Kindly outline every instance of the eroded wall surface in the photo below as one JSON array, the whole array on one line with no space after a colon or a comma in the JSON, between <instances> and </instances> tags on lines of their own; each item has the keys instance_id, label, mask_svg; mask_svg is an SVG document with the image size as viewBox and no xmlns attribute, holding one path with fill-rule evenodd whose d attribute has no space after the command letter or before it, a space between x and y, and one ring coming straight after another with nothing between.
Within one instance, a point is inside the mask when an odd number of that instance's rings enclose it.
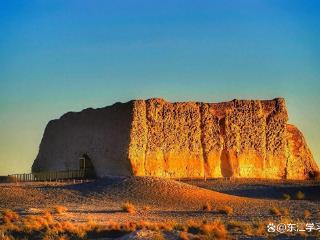
<instances>
[{"instance_id":1,"label":"eroded wall surface","mask_svg":"<svg viewBox=\"0 0 320 240\"><path fill-rule=\"evenodd\" d=\"M182 178L195 177L235 177L307 179L309 175L318 170L311 153L301 133L293 130L293 126L287 124L288 115L284 99L278 99L262 101L256 100L235 100L223 103L199 103L195 102L179 103L171 103L161 99L150 99L146 101L134 101L133 120L130 136L130 144L128 157L132 165L133 173L139 175ZM294 169L299 166L299 170Z\"/></svg>"},{"instance_id":2,"label":"eroded wall surface","mask_svg":"<svg viewBox=\"0 0 320 240\"><path fill-rule=\"evenodd\" d=\"M287 179L297 179L314 178L314 175L318 168L316 163L314 160L311 152L307 145L302 133L294 126L289 124L287 126L288 138L287 136L288 142L288 149L289 155L287 163Z\"/></svg>"},{"instance_id":3,"label":"eroded wall surface","mask_svg":"<svg viewBox=\"0 0 320 240\"><path fill-rule=\"evenodd\" d=\"M86 153L92 161L98 176L115 175L124 175L153 176L176 178L205 178L228 177L271 178L306 179L314 175L318 168L306 143L301 132L295 127L287 123L288 115L284 99L279 98L272 100L237 100L221 103L209 103L189 102L171 103L161 99L136 100L125 103L118 103L106 108L96 109L87 109L77 113L67 113L57 120L50 121L46 128L40 147L38 155L33 165L33 171L59 170L78 169L81 156Z\"/></svg>"}]
</instances>

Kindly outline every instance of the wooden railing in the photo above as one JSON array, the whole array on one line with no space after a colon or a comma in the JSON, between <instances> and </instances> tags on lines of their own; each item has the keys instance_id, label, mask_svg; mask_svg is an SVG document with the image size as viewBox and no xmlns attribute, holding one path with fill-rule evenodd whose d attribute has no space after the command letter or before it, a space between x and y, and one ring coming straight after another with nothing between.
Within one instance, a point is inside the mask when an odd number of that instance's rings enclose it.
<instances>
[{"instance_id":1,"label":"wooden railing","mask_svg":"<svg viewBox=\"0 0 320 240\"><path fill-rule=\"evenodd\" d=\"M59 180L76 179L84 179L86 176L86 171L84 170L66 170L64 171L47 171L39 172L24 174L14 174L7 176L12 180L18 182L23 182L42 181L55 181Z\"/></svg>"}]
</instances>

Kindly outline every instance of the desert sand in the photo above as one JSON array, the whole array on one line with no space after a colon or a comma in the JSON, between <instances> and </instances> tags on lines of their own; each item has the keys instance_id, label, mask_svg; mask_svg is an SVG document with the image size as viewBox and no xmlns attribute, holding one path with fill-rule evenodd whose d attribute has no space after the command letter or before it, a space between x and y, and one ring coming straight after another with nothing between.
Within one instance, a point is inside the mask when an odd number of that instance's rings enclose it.
<instances>
[{"instance_id":1,"label":"desert sand","mask_svg":"<svg viewBox=\"0 0 320 240\"><path fill-rule=\"evenodd\" d=\"M119 224L145 222L157 224L162 223L168 223L185 225L191 222L198 223L218 221L224 224L228 234L222 238L236 239L241 236L253 240L257 226L263 225L265 229L268 222L278 223L282 221L319 222L320 196L319 181L302 181L243 179L233 179L229 180L221 179L202 180L188 179L179 181L152 177L110 177L86 182L62 182L4 183L0 185L0 210L11 209L23 217L32 216L38 216L48 209L53 209L57 206L62 206L66 209L60 214L52 212L53 218L59 222L69 222L76 225L84 224L93 221L97 224L104 224L111 222ZM91 239L158 239L159 231L164 239L183 239L178 235L182 232L177 230L167 231L163 230L137 229L133 231L127 231L114 235L106 232L96 238L85 237ZM199 233L195 234L188 230L188 239L199 239L203 235L203 239L215 239ZM127 202L131 203L136 210L131 213L124 210L123 205ZM278 216L271 209L286 210ZM220 211L226 207L232 209L231 213ZM298 192L304 193L303 197L298 200L296 196ZM276 234L266 233L262 235L266 238ZM212 209L203 209L208 203ZM284 194L288 194L291 200L285 199ZM250 231L244 229L248 224ZM316 232L308 234L313 237ZM242 226L233 227L238 224ZM306 215L306 210L310 212Z\"/></svg>"}]
</instances>

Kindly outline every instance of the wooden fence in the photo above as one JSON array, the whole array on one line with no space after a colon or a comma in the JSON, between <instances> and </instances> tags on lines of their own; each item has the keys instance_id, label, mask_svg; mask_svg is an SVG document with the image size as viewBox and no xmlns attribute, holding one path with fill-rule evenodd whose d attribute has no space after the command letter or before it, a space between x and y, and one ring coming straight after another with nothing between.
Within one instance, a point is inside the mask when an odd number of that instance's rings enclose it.
<instances>
[{"instance_id":1,"label":"wooden fence","mask_svg":"<svg viewBox=\"0 0 320 240\"><path fill-rule=\"evenodd\" d=\"M86 178L86 171L84 170L68 170L64 171L52 171L40 172L24 174L17 174L9 175L8 177L12 180L18 182L22 182L43 181L55 181L59 180L78 179L82 179Z\"/></svg>"}]
</instances>

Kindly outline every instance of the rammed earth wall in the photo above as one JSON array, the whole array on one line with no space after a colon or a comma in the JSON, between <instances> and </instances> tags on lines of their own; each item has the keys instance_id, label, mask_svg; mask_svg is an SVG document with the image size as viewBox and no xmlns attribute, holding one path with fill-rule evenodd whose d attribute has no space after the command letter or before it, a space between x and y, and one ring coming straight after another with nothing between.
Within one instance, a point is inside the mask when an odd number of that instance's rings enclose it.
<instances>
[{"instance_id":1,"label":"rammed earth wall","mask_svg":"<svg viewBox=\"0 0 320 240\"><path fill-rule=\"evenodd\" d=\"M127 103L118 103L111 106L99 109L87 109L77 113L67 113L58 120L49 121L41 143L38 155L33 164L33 171L79 169L79 158L84 154L89 155L98 176L119 175L156 176L174 178L194 178L237 177L307 179L319 170L301 132L295 126L287 124L288 115L284 99L278 98L273 100L237 100L221 103L210 103L188 102L171 103L162 99L134 100Z\"/></svg>"}]
</instances>

